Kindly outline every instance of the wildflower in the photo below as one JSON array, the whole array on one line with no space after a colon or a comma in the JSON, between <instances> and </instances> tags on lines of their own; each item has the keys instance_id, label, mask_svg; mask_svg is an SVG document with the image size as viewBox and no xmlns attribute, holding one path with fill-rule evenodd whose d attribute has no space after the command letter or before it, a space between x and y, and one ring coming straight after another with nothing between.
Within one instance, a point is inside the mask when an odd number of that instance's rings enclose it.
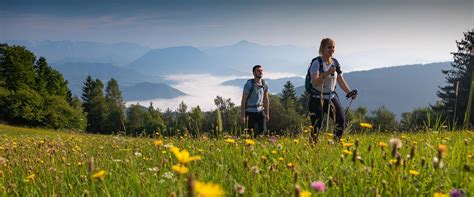
<instances>
[{"instance_id":1,"label":"wildflower","mask_svg":"<svg viewBox=\"0 0 474 197\"><path fill-rule=\"evenodd\" d=\"M394 157L396 155L397 151L398 148L399 150L402 146L402 141L400 139L396 138L392 138L391 140L390 138L389 145L390 143L392 157Z\"/></svg>"},{"instance_id":2,"label":"wildflower","mask_svg":"<svg viewBox=\"0 0 474 197\"><path fill-rule=\"evenodd\" d=\"M251 171L255 174L258 174L259 172L259 167L256 165L251 167Z\"/></svg>"},{"instance_id":3,"label":"wildflower","mask_svg":"<svg viewBox=\"0 0 474 197\"><path fill-rule=\"evenodd\" d=\"M234 144L235 142L235 140L233 139L229 139L231 138L227 139L224 141L230 144Z\"/></svg>"},{"instance_id":4,"label":"wildflower","mask_svg":"<svg viewBox=\"0 0 474 197\"><path fill-rule=\"evenodd\" d=\"M287 164L287 168L292 169L296 166L294 164L290 162L290 163Z\"/></svg>"},{"instance_id":5,"label":"wildflower","mask_svg":"<svg viewBox=\"0 0 474 197\"><path fill-rule=\"evenodd\" d=\"M155 140L154 143L155 146L162 146L163 145L163 141L161 140Z\"/></svg>"},{"instance_id":6,"label":"wildflower","mask_svg":"<svg viewBox=\"0 0 474 197\"><path fill-rule=\"evenodd\" d=\"M404 140L408 137L407 136L403 134L402 136L401 134L401 139Z\"/></svg>"},{"instance_id":7,"label":"wildflower","mask_svg":"<svg viewBox=\"0 0 474 197\"><path fill-rule=\"evenodd\" d=\"M316 182L311 183L311 188L312 188L317 191L320 192L324 192L325 188L325 186L324 182L320 181L316 181Z\"/></svg>"},{"instance_id":8,"label":"wildflower","mask_svg":"<svg viewBox=\"0 0 474 197\"><path fill-rule=\"evenodd\" d=\"M414 170L409 170L409 173L414 176L416 176L420 174L418 171Z\"/></svg>"},{"instance_id":9,"label":"wildflower","mask_svg":"<svg viewBox=\"0 0 474 197\"><path fill-rule=\"evenodd\" d=\"M439 158L440 158L444 157L447 153L448 148L447 145L443 144L438 144L438 148L437 149Z\"/></svg>"},{"instance_id":10,"label":"wildflower","mask_svg":"<svg viewBox=\"0 0 474 197\"><path fill-rule=\"evenodd\" d=\"M276 137L274 136L270 136L272 137L268 140L272 143L275 143L276 141Z\"/></svg>"},{"instance_id":11,"label":"wildflower","mask_svg":"<svg viewBox=\"0 0 474 197\"><path fill-rule=\"evenodd\" d=\"M372 129L373 128L372 124L368 123L360 123L360 126L363 128Z\"/></svg>"},{"instance_id":12,"label":"wildflower","mask_svg":"<svg viewBox=\"0 0 474 197\"><path fill-rule=\"evenodd\" d=\"M433 157L432 163L434 168L436 169L437 168L443 168L444 166L444 164L442 160L437 157Z\"/></svg>"},{"instance_id":13,"label":"wildflower","mask_svg":"<svg viewBox=\"0 0 474 197\"><path fill-rule=\"evenodd\" d=\"M272 150L272 154L277 154L279 152L276 150Z\"/></svg>"},{"instance_id":14,"label":"wildflower","mask_svg":"<svg viewBox=\"0 0 474 197\"><path fill-rule=\"evenodd\" d=\"M392 149L393 148L400 149L402 146L402 141L400 139L396 138L391 138L389 142Z\"/></svg>"},{"instance_id":15,"label":"wildflower","mask_svg":"<svg viewBox=\"0 0 474 197\"><path fill-rule=\"evenodd\" d=\"M305 191L301 191L299 195L301 197L310 197L311 196L311 192Z\"/></svg>"},{"instance_id":16,"label":"wildflower","mask_svg":"<svg viewBox=\"0 0 474 197\"><path fill-rule=\"evenodd\" d=\"M92 175L92 179L95 180L100 180L102 181L105 177L106 175L106 171L104 170L100 170L100 171Z\"/></svg>"},{"instance_id":17,"label":"wildflower","mask_svg":"<svg viewBox=\"0 0 474 197\"><path fill-rule=\"evenodd\" d=\"M189 172L189 169L183 165L179 164L174 165L172 166L172 170L173 170L178 173L181 174L185 174Z\"/></svg>"},{"instance_id":18,"label":"wildflower","mask_svg":"<svg viewBox=\"0 0 474 197\"><path fill-rule=\"evenodd\" d=\"M433 195L433 197L448 197L448 195L446 194L435 192Z\"/></svg>"},{"instance_id":19,"label":"wildflower","mask_svg":"<svg viewBox=\"0 0 474 197\"><path fill-rule=\"evenodd\" d=\"M351 147L355 144L351 143L346 143L342 142L343 147L348 147L346 148Z\"/></svg>"},{"instance_id":20,"label":"wildflower","mask_svg":"<svg viewBox=\"0 0 474 197\"><path fill-rule=\"evenodd\" d=\"M35 175L34 173L28 176L23 180L26 182L35 181L36 176Z\"/></svg>"},{"instance_id":21,"label":"wildflower","mask_svg":"<svg viewBox=\"0 0 474 197\"><path fill-rule=\"evenodd\" d=\"M299 143L299 140L298 139L294 139L293 142L297 144Z\"/></svg>"},{"instance_id":22,"label":"wildflower","mask_svg":"<svg viewBox=\"0 0 474 197\"><path fill-rule=\"evenodd\" d=\"M378 145L378 146L382 148L382 149L387 147L389 145L383 142L379 142Z\"/></svg>"},{"instance_id":23,"label":"wildflower","mask_svg":"<svg viewBox=\"0 0 474 197\"><path fill-rule=\"evenodd\" d=\"M352 155L352 152L348 150L344 149L343 152L344 155Z\"/></svg>"},{"instance_id":24,"label":"wildflower","mask_svg":"<svg viewBox=\"0 0 474 197\"><path fill-rule=\"evenodd\" d=\"M155 167L151 168L147 168L148 171L154 172L158 172L159 170L159 168L158 167Z\"/></svg>"},{"instance_id":25,"label":"wildflower","mask_svg":"<svg viewBox=\"0 0 474 197\"><path fill-rule=\"evenodd\" d=\"M450 192L450 196L453 197L462 197L463 195L462 191L461 191L457 189L452 189Z\"/></svg>"},{"instance_id":26,"label":"wildflower","mask_svg":"<svg viewBox=\"0 0 474 197\"><path fill-rule=\"evenodd\" d=\"M192 161L199 160L202 158L199 156L190 156L188 151L184 149L181 151L180 152L179 148L173 146L173 147L170 148L171 150L174 154L178 160L181 164L186 164Z\"/></svg>"},{"instance_id":27,"label":"wildflower","mask_svg":"<svg viewBox=\"0 0 474 197\"><path fill-rule=\"evenodd\" d=\"M327 137L331 137L330 138L334 136L334 134L330 133L326 133Z\"/></svg>"},{"instance_id":28,"label":"wildflower","mask_svg":"<svg viewBox=\"0 0 474 197\"><path fill-rule=\"evenodd\" d=\"M219 184L209 183L207 183L196 181L194 183L196 195L199 197L215 197L224 196L224 192L222 188Z\"/></svg>"},{"instance_id":29,"label":"wildflower","mask_svg":"<svg viewBox=\"0 0 474 197\"><path fill-rule=\"evenodd\" d=\"M246 145L254 145L257 143L255 141L250 139L246 139L245 142Z\"/></svg>"},{"instance_id":30,"label":"wildflower","mask_svg":"<svg viewBox=\"0 0 474 197\"><path fill-rule=\"evenodd\" d=\"M283 161L285 159L281 157L278 158L279 161Z\"/></svg>"},{"instance_id":31,"label":"wildflower","mask_svg":"<svg viewBox=\"0 0 474 197\"><path fill-rule=\"evenodd\" d=\"M241 195L245 193L245 187L237 183L235 185L235 189L236 193Z\"/></svg>"},{"instance_id":32,"label":"wildflower","mask_svg":"<svg viewBox=\"0 0 474 197\"><path fill-rule=\"evenodd\" d=\"M1 157L0 158L0 166L4 165L7 161L5 158Z\"/></svg>"},{"instance_id":33,"label":"wildflower","mask_svg":"<svg viewBox=\"0 0 474 197\"><path fill-rule=\"evenodd\" d=\"M139 152L134 152L134 155L138 157L141 157L143 155Z\"/></svg>"}]
</instances>

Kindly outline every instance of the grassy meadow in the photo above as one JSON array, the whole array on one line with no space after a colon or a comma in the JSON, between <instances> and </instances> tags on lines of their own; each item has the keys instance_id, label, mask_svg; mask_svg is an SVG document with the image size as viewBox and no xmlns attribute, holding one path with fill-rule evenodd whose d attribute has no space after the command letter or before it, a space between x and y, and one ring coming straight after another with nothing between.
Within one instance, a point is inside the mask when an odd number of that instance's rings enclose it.
<instances>
[{"instance_id":1,"label":"grassy meadow","mask_svg":"<svg viewBox=\"0 0 474 197\"><path fill-rule=\"evenodd\" d=\"M474 131L410 133L390 133L346 134L341 142L334 142L330 133L321 133L319 143L311 143L308 138L311 128L295 137L266 137L253 140L228 136L218 139L205 137L191 138L184 134L180 137L168 138L158 136L154 138L139 138L85 134L0 125L0 192L5 196L156 196L188 196L190 190L192 195L205 196L309 196L431 196L456 194L460 192L465 196L474 196Z\"/></svg>"}]
</instances>

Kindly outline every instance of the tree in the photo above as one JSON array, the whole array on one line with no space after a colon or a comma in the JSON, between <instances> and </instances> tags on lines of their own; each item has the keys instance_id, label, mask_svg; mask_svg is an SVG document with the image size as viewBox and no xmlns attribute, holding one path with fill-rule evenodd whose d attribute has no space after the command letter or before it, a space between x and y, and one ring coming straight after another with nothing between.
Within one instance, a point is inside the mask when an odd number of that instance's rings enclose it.
<instances>
[{"instance_id":1,"label":"tree","mask_svg":"<svg viewBox=\"0 0 474 197\"><path fill-rule=\"evenodd\" d=\"M0 97L1 119L14 123L45 127L57 129L65 128L67 129L82 130L85 124L83 110L74 107L67 97L68 88L67 83L59 72L49 66L45 58L41 57L35 62L35 55L23 47L17 46L9 46L3 43L0 47Z\"/></svg>"},{"instance_id":2,"label":"tree","mask_svg":"<svg viewBox=\"0 0 474 197\"><path fill-rule=\"evenodd\" d=\"M270 95L270 100L273 102L270 102L270 120L267 124L267 128L271 133L276 134L284 134L289 132L293 132L300 131L303 124L303 117L299 114L298 114L294 108L285 108L280 98L274 95Z\"/></svg>"},{"instance_id":3,"label":"tree","mask_svg":"<svg viewBox=\"0 0 474 197\"><path fill-rule=\"evenodd\" d=\"M471 93L471 85L473 80L474 66L474 57L472 51L472 47L474 44L474 31L472 30L464 33L464 38L460 41L456 41L458 51L452 53L454 60L451 64L452 68L449 70L444 70L442 71L446 76L447 85L443 87L437 92L437 96L441 99L441 105L437 106L432 106L433 109L439 113L443 113L450 121L452 123L459 125L463 123L466 113L472 111L473 105L471 104L468 108L468 100ZM469 121L466 117L466 124L474 125L474 116L469 116Z\"/></svg>"},{"instance_id":4,"label":"tree","mask_svg":"<svg viewBox=\"0 0 474 197\"><path fill-rule=\"evenodd\" d=\"M199 106L199 104L197 107L191 108L190 118L191 122L191 133L194 137L198 137L197 136L202 130L204 122L204 114Z\"/></svg>"},{"instance_id":5,"label":"tree","mask_svg":"<svg viewBox=\"0 0 474 197\"><path fill-rule=\"evenodd\" d=\"M103 83L98 79L94 80L89 76L88 76L84 85L82 94L84 110L87 114L87 131L95 133L106 133L104 129L105 127L105 123L107 116L107 107L105 97L103 91Z\"/></svg>"},{"instance_id":6,"label":"tree","mask_svg":"<svg viewBox=\"0 0 474 197\"><path fill-rule=\"evenodd\" d=\"M187 112L187 105L186 105L183 100L179 105L177 111L177 125L178 129L181 129L185 131L185 132L189 131L189 127L188 129L189 123L189 115Z\"/></svg>"},{"instance_id":7,"label":"tree","mask_svg":"<svg viewBox=\"0 0 474 197\"><path fill-rule=\"evenodd\" d=\"M383 131L394 131L397 127L396 115L385 107L386 106L382 106L375 110L371 111L371 115L367 117L368 120L374 124L375 128L378 128L378 130Z\"/></svg>"},{"instance_id":8,"label":"tree","mask_svg":"<svg viewBox=\"0 0 474 197\"><path fill-rule=\"evenodd\" d=\"M143 107L141 106L137 103L138 104L133 104L128 108L127 113L127 131L128 133L133 135L137 135L144 131L145 127L145 115Z\"/></svg>"},{"instance_id":9,"label":"tree","mask_svg":"<svg viewBox=\"0 0 474 197\"><path fill-rule=\"evenodd\" d=\"M150 104L145 115L145 121L144 125L146 133L150 135L154 135L156 131L160 133L166 129L166 127L160 112L158 108L156 110L153 106L153 104L151 101Z\"/></svg>"},{"instance_id":10,"label":"tree","mask_svg":"<svg viewBox=\"0 0 474 197\"><path fill-rule=\"evenodd\" d=\"M124 130L125 116L125 106L118 83L114 78L110 78L112 79L107 83L105 98L106 104L108 109L105 127L105 131L109 133L113 132L122 131Z\"/></svg>"},{"instance_id":11,"label":"tree","mask_svg":"<svg viewBox=\"0 0 474 197\"><path fill-rule=\"evenodd\" d=\"M287 108L295 107L297 99L296 94L296 92L294 86L291 82L292 81L287 81L282 91L281 98L283 105Z\"/></svg>"},{"instance_id":12,"label":"tree","mask_svg":"<svg viewBox=\"0 0 474 197\"><path fill-rule=\"evenodd\" d=\"M5 82L4 86L9 90L15 91L24 88L33 86L35 82L35 71L34 69L35 55L24 47L18 46L9 46L3 43L0 47L0 81Z\"/></svg>"}]
</instances>

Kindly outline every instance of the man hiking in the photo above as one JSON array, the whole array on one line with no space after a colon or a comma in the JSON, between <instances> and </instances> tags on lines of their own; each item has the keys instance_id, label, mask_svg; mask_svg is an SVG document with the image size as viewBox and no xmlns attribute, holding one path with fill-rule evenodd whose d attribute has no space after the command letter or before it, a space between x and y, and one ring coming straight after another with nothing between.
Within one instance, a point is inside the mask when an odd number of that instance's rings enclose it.
<instances>
[{"instance_id":1,"label":"man hiking","mask_svg":"<svg viewBox=\"0 0 474 197\"><path fill-rule=\"evenodd\" d=\"M249 131L253 132L253 137L257 137L258 135L262 135L266 130L266 122L270 120L269 113L269 99L268 86L262 78L263 76L263 69L261 65L255 65L252 69L253 74L254 78L247 81L244 87L241 104L241 121L246 127Z\"/></svg>"},{"instance_id":2,"label":"man hiking","mask_svg":"<svg viewBox=\"0 0 474 197\"><path fill-rule=\"evenodd\" d=\"M346 94L347 98L355 99L358 94L357 90L351 90L345 80L342 74L341 67L336 59L332 57L335 51L335 43L331 38L326 38L321 41L319 49L319 56L313 59L308 70L305 87L310 96L308 105L310 114L311 123L314 128L312 135L313 140L317 140L321 127L323 117L325 113L336 121L336 129L334 138L338 140L342 137L345 127L345 115L335 90L337 82L341 88ZM326 127L327 127L329 122L327 122Z\"/></svg>"}]
</instances>

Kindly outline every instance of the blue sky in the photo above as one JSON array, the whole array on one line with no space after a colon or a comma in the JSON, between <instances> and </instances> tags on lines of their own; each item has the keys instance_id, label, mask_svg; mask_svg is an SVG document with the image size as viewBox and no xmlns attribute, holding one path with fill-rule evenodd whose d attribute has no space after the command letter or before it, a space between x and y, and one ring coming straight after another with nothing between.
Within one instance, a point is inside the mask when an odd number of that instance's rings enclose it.
<instances>
[{"instance_id":1,"label":"blue sky","mask_svg":"<svg viewBox=\"0 0 474 197\"><path fill-rule=\"evenodd\" d=\"M110 43L123 42L131 42L154 48L187 45L201 47L227 45L243 40L247 40L266 45L291 45L316 48L321 38L330 37L336 40L338 53L346 55L379 56L390 54L392 59L405 58L420 62L451 60L450 52L456 49L454 41L460 39L463 32L474 27L474 2L465 0L439 1L420 0L406 1L379 0L375 1L281 1L276 0L230 1L185 1L181 0L165 1L97 1L93 0L71 1L62 0L58 1L46 0L42 1L30 0L1 0L0 15L0 40L78 40ZM383 62L385 66L390 62Z\"/></svg>"}]
</instances>

